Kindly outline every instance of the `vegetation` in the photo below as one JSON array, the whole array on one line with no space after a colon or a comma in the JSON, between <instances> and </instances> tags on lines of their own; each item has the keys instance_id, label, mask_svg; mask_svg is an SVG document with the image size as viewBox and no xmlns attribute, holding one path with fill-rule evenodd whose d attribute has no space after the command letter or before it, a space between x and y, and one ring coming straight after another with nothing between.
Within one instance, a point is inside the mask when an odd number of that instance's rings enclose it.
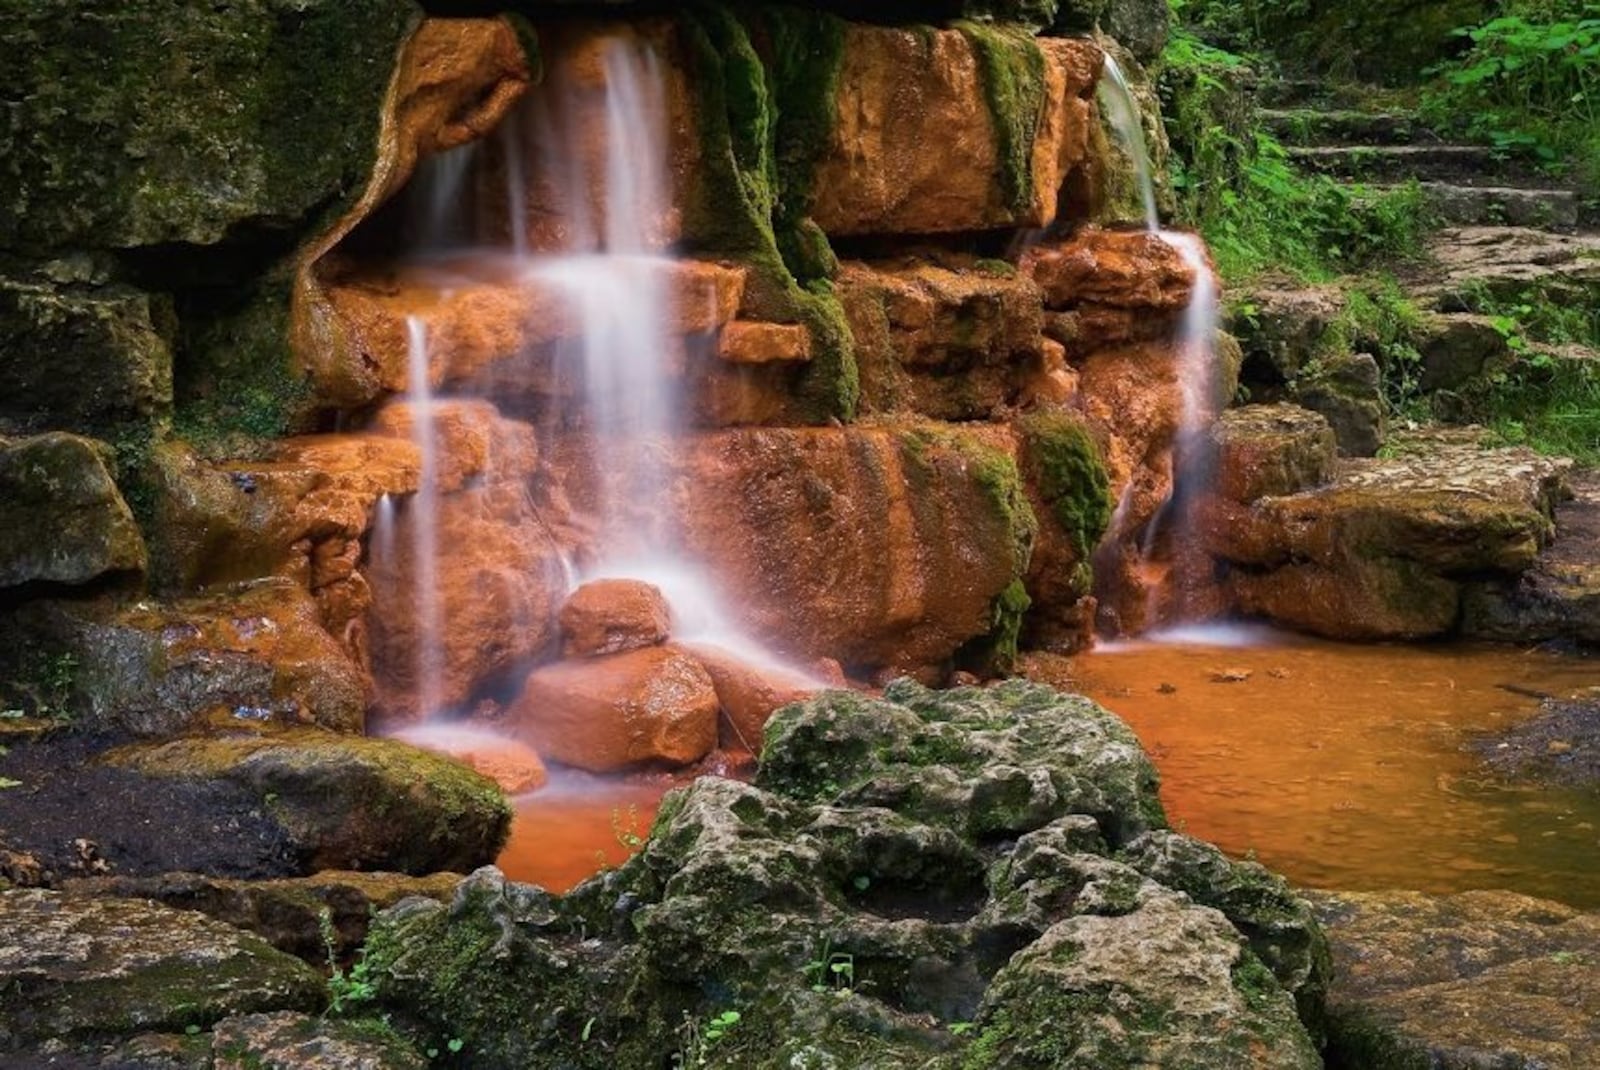
<instances>
[{"instance_id":1,"label":"vegetation","mask_svg":"<svg viewBox=\"0 0 1600 1070\"><path fill-rule=\"evenodd\" d=\"M1600 179L1600 3L1593 0L1511 0L1497 16L1476 25L1457 28L1453 35L1469 43L1464 54L1429 69L1432 79L1424 94L1424 113L1438 125L1454 128L1493 145L1503 153L1523 155L1560 174L1570 173L1592 188Z\"/></svg>"},{"instance_id":2,"label":"vegetation","mask_svg":"<svg viewBox=\"0 0 1600 1070\"><path fill-rule=\"evenodd\" d=\"M1429 223L1420 190L1414 185L1383 192L1295 169L1283 144L1259 123L1249 88L1265 61L1209 45L1190 27L1178 25L1156 69L1173 150L1172 183L1177 196L1178 222L1204 234L1225 282L1245 282L1273 270L1305 280L1320 280L1414 252ZM1183 13L1182 0L1175 0L1175 12Z\"/></svg>"}]
</instances>

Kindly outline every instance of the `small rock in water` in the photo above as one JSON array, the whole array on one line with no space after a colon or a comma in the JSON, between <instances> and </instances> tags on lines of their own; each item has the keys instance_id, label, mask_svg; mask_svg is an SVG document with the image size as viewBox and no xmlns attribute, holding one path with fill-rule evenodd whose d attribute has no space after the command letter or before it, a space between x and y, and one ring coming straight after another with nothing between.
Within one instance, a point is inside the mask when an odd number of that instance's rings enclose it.
<instances>
[{"instance_id":1,"label":"small rock in water","mask_svg":"<svg viewBox=\"0 0 1600 1070\"><path fill-rule=\"evenodd\" d=\"M1288 679L1291 675L1290 671L1281 667L1275 667L1268 670L1268 676L1275 679Z\"/></svg>"},{"instance_id":2,"label":"small rock in water","mask_svg":"<svg viewBox=\"0 0 1600 1070\"><path fill-rule=\"evenodd\" d=\"M1229 683L1244 682L1250 679L1253 674L1251 670L1239 668L1228 668L1219 670L1212 670L1210 677L1212 683Z\"/></svg>"},{"instance_id":3,"label":"small rock in water","mask_svg":"<svg viewBox=\"0 0 1600 1070\"><path fill-rule=\"evenodd\" d=\"M1554 755L1566 754L1572 752L1573 746L1570 742L1562 740L1552 740L1547 745L1547 753Z\"/></svg>"},{"instance_id":4,"label":"small rock in water","mask_svg":"<svg viewBox=\"0 0 1600 1070\"><path fill-rule=\"evenodd\" d=\"M1178 688L1174 685L1170 683L1162 682L1157 688L1157 692L1161 694L1173 694L1177 692Z\"/></svg>"}]
</instances>

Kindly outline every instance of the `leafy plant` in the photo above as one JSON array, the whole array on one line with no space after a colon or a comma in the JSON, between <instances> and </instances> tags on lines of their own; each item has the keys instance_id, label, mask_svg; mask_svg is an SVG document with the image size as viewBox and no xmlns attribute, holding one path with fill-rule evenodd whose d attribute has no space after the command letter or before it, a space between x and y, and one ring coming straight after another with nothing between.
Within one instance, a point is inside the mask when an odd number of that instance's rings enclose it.
<instances>
[{"instance_id":1,"label":"leafy plant","mask_svg":"<svg viewBox=\"0 0 1600 1070\"><path fill-rule=\"evenodd\" d=\"M1424 97L1425 112L1436 121L1449 123L1492 146L1501 155L1525 157L1552 171L1575 169L1581 179L1600 182L1600 3L1553 0L1513 0L1495 17L1480 24L1456 29L1453 34L1469 44L1460 57L1429 69L1434 78Z\"/></svg>"},{"instance_id":2,"label":"leafy plant","mask_svg":"<svg viewBox=\"0 0 1600 1070\"><path fill-rule=\"evenodd\" d=\"M324 946L328 972L328 985L329 1005L326 1013L335 1017L346 1017L356 1007L371 1002L376 994L364 948L359 952L355 962L347 973L340 964L337 953L337 938L330 910L323 908L318 917L319 930Z\"/></svg>"},{"instance_id":3,"label":"leafy plant","mask_svg":"<svg viewBox=\"0 0 1600 1070\"><path fill-rule=\"evenodd\" d=\"M678 1030L680 1041L680 1050L673 1055L673 1065L680 1068L708 1066L710 1055L719 1043L729 1035L742 1020L740 1011L729 1009L721 1012L701 1023L686 1013Z\"/></svg>"},{"instance_id":4,"label":"leafy plant","mask_svg":"<svg viewBox=\"0 0 1600 1070\"><path fill-rule=\"evenodd\" d=\"M855 967L853 955L832 950L831 938L823 941L821 950L817 956L805 964L803 969L813 991L819 993L834 992L844 994L853 990L855 982Z\"/></svg>"},{"instance_id":5,"label":"leafy plant","mask_svg":"<svg viewBox=\"0 0 1600 1070\"><path fill-rule=\"evenodd\" d=\"M637 851L644 844L646 837L643 830L637 805L629 804L625 810L613 807L610 818L613 835L618 844L631 852Z\"/></svg>"}]
</instances>

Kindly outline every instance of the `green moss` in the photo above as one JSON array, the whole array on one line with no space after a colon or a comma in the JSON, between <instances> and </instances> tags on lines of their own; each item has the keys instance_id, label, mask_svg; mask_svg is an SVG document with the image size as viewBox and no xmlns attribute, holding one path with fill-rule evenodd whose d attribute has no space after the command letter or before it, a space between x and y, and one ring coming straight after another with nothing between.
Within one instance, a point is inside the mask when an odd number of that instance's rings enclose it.
<instances>
[{"instance_id":1,"label":"green moss","mask_svg":"<svg viewBox=\"0 0 1600 1070\"><path fill-rule=\"evenodd\" d=\"M842 47L842 24L830 17L792 10L767 12L764 23L776 46L771 68L758 52L748 27L728 6L699 2L682 16L681 27L694 87L704 168L685 208L686 241L692 249L740 258L752 268L746 312L758 318L803 324L812 336L812 358L800 372L795 391L806 420L852 419L859 399L859 379L847 320L825 272L836 264L823 233L804 216L810 205L810 175L829 134Z\"/></svg>"},{"instance_id":2,"label":"green moss","mask_svg":"<svg viewBox=\"0 0 1600 1070\"><path fill-rule=\"evenodd\" d=\"M1081 558L1087 559L1106 530L1113 510L1108 477L1099 447L1083 423L1066 413L1036 413L1019 421L1026 463L1042 497Z\"/></svg>"},{"instance_id":3,"label":"green moss","mask_svg":"<svg viewBox=\"0 0 1600 1070\"><path fill-rule=\"evenodd\" d=\"M1031 34L1021 28L963 21L956 24L970 44L977 62L997 140L1001 182L1010 209L1019 215L1027 212L1034 199L1032 161L1034 144L1045 99L1044 84L1045 65L1042 52Z\"/></svg>"}]
</instances>

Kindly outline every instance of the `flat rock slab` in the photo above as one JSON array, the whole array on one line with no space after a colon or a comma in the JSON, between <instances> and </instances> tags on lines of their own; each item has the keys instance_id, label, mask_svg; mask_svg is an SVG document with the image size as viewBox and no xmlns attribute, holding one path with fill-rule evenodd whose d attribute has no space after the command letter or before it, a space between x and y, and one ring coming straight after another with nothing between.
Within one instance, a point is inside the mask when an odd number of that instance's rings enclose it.
<instances>
[{"instance_id":1,"label":"flat rock slab","mask_svg":"<svg viewBox=\"0 0 1600 1070\"><path fill-rule=\"evenodd\" d=\"M1435 276L1425 290L1444 311L1465 310L1458 295L1483 287L1500 298L1512 298L1532 285L1541 285L1559 295L1592 299L1600 290L1600 233L1565 234L1523 227L1470 226L1441 230L1430 242L1426 251L1436 264Z\"/></svg>"},{"instance_id":2,"label":"flat rock slab","mask_svg":"<svg viewBox=\"0 0 1600 1070\"><path fill-rule=\"evenodd\" d=\"M1331 1030L1330 1060L1344 1059L1336 1065L1434 1070L1480 1070L1491 1067L1579 1070L1600 1066L1600 915L1582 913L1563 905L1503 892L1472 892L1445 897L1397 892L1356 894L1307 893L1329 937L1336 975L1328 1000Z\"/></svg>"},{"instance_id":3,"label":"flat rock slab","mask_svg":"<svg viewBox=\"0 0 1600 1070\"><path fill-rule=\"evenodd\" d=\"M324 981L314 969L253 936L196 913L173 910L152 903L117 899L74 899L43 890L0 891L0 986L7 994L0 1006L0 1051L47 1038L125 1034L143 1030L181 1031L190 1026L204 1026L232 1014L281 1009L312 1010L323 1000Z\"/></svg>"},{"instance_id":4,"label":"flat rock slab","mask_svg":"<svg viewBox=\"0 0 1600 1070\"><path fill-rule=\"evenodd\" d=\"M1585 471L1568 480L1574 497L1555 511L1555 537L1532 568L1514 582L1490 583L1473 588L1467 594L1464 631L1476 637L1516 641L1539 640L1569 640L1600 644L1600 472Z\"/></svg>"},{"instance_id":5,"label":"flat rock slab","mask_svg":"<svg viewBox=\"0 0 1600 1070\"><path fill-rule=\"evenodd\" d=\"M1491 769L1510 780L1542 785L1600 792L1600 686L1568 699L1546 699L1537 715L1511 729L1475 740L1474 747Z\"/></svg>"}]
</instances>

